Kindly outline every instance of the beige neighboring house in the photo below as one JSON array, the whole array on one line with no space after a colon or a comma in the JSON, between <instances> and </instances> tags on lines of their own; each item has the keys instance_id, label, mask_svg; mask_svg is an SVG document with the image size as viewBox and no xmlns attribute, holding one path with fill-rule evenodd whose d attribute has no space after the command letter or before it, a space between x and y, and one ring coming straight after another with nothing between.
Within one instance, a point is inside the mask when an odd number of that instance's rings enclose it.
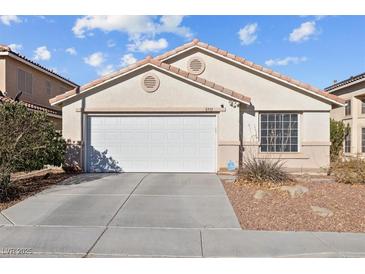
<instances>
[{"instance_id":1,"label":"beige neighboring house","mask_svg":"<svg viewBox=\"0 0 365 274\"><path fill-rule=\"evenodd\" d=\"M345 137L344 148L345 156L365 156L365 73L354 76L325 88L325 90L345 100L346 106L335 108L331 111L331 118L332 118L338 121L342 121L350 126L350 133Z\"/></svg>"},{"instance_id":2,"label":"beige neighboring house","mask_svg":"<svg viewBox=\"0 0 365 274\"><path fill-rule=\"evenodd\" d=\"M2 101L6 101L8 97L14 99L21 91L20 101L23 101L28 108L32 110L42 111L46 112L48 116L55 124L57 129L62 129L62 115L60 107L50 105L49 99L65 92L66 91L77 87L78 85L67 79L44 67L11 50L9 46L0 45L0 95Z\"/></svg>"},{"instance_id":3,"label":"beige neighboring house","mask_svg":"<svg viewBox=\"0 0 365 274\"><path fill-rule=\"evenodd\" d=\"M84 171L91 172L119 171L134 172L216 172L238 166L247 155L258 158L283 159L287 168L298 170L315 170L328 167L330 142L329 123L331 108L344 106L344 101L338 97L253 63L245 59L194 39L195 40L154 58L149 57L136 63L83 86L69 91L50 100L51 105L63 107L63 134L65 138L82 145L71 150L76 156L72 161L79 164Z\"/></svg>"}]
</instances>

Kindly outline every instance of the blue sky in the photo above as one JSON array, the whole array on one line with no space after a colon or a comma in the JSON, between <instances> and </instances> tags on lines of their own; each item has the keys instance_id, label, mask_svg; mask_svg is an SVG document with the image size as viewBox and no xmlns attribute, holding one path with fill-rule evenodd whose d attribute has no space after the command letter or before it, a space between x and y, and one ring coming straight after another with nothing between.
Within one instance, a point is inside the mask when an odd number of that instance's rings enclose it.
<instances>
[{"instance_id":1,"label":"blue sky","mask_svg":"<svg viewBox=\"0 0 365 274\"><path fill-rule=\"evenodd\" d=\"M334 79L340 80L365 71L365 16L199 16L66 16L0 16L0 44L11 44L13 49L79 84L84 84L114 70L143 58L147 55L157 55L174 48L195 38L241 56L247 59L321 88L330 85Z\"/></svg>"}]
</instances>

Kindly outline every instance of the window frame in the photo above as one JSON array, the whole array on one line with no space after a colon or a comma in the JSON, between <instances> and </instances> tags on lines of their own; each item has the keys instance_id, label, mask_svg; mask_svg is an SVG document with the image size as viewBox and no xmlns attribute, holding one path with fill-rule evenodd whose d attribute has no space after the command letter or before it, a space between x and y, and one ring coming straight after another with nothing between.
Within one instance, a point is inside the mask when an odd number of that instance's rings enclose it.
<instances>
[{"instance_id":1,"label":"window frame","mask_svg":"<svg viewBox=\"0 0 365 274\"><path fill-rule=\"evenodd\" d=\"M46 94L48 95L52 95L52 85L51 81L47 80L46 79L45 85L46 83Z\"/></svg>"},{"instance_id":2,"label":"window frame","mask_svg":"<svg viewBox=\"0 0 365 274\"><path fill-rule=\"evenodd\" d=\"M32 73L28 72L25 70L21 68L17 68L17 91L20 92L21 92L26 95L31 95L33 92L33 77ZM20 83L20 78L22 77L24 78L22 83ZM23 88L22 86L23 84ZM22 74L24 75L21 75Z\"/></svg>"},{"instance_id":3,"label":"window frame","mask_svg":"<svg viewBox=\"0 0 365 274\"><path fill-rule=\"evenodd\" d=\"M365 153L365 127L362 127L361 130L361 153Z\"/></svg>"},{"instance_id":4,"label":"window frame","mask_svg":"<svg viewBox=\"0 0 365 274\"><path fill-rule=\"evenodd\" d=\"M300 153L301 151L301 113L295 112L290 111L292 112L281 111L283 112L275 111L268 111L266 112L260 112L258 121L259 123L259 152L265 154L291 154ZM271 114L278 114L285 115L283 114L296 115L297 117L297 143L295 144L289 144L292 145L296 145L297 149L296 151L269 151L269 148L265 151L262 150L263 144L261 143L262 131L262 114L268 115ZM268 144L264 144L267 145L268 147Z\"/></svg>"},{"instance_id":5,"label":"window frame","mask_svg":"<svg viewBox=\"0 0 365 274\"><path fill-rule=\"evenodd\" d=\"M351 116L352 112L352 105L351 98L350 100L346 100L345 105L346 103L345 108L345 116Z\"/></svg>"},{"instance_id":6,"label":"window frame","mask_svg":"<svg viewBox=\"0 0 365 274\"><path fill-rule=\"evenodd\" d=\"M365 114L365 99L361 99L361 114Z\"/></svg>"},{"instance_id":7,"label":"window frame","mask_svg":"<svg viewBox=\"0 0 365 274\"><path fill-rule=\"evenodd\" d=\"M351 138L352 130L353 129L349 128L349 132L348 133L345 137L344 142L344 153L348 154L351 153L351 148L352 142Z\"/></svg>"}]
</instances>

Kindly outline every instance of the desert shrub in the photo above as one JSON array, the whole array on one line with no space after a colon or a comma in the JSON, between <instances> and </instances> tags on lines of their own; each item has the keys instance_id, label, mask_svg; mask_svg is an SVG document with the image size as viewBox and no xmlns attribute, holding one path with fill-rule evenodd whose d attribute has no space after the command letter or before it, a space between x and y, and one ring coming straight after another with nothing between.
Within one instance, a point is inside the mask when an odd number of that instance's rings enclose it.
<instances>
[{"instance_id":1,"label":"desert shrub","mask_svg":"<svg viewBox=\"0 0 365 274\"><path fill-rule=\"evenodd\" d=\"M354 158L339 160L332 164L332 173L334 177L335 177L337 182L344 183L353 184L360 183L365 184L365 160L358 157L354 157Z\"/></svg>"},{"instance_id":2,"label":"desert shrub","mask_svg":"<svg viewBox=\"0 0 365 274\"><path fill-rule=\"evenodd\" d=\"M258 159L252 156L250 156L243 160L243 162L239 177L240 180L244 182L263 183L275 183L275 184L287 182L292 180L292 179L288 172L286 172L283 166L286 163L280 159Z\"/></svg>"},{"instance_id":3,"label":"desert shrub","mask_svg":"<svg viewBox=\"0 0 365 274\"><path fill-rule=\"evenodd\" d=\"M30 111L21 102L2 102L0 105L0 194L0 200L4 200L9 199L11 192L14 196L14 190L11 186L11 182L10 177L11 173L19 171L30 171L40 169L47 165L52 165L59 166L63 163L66 144L60 133L56 131L51 121L49 121L45 113L41 112Z\"/></svg>"},{"instance_id":4,"label":"desert shrub","mask_svg":"<svg viewBox=\"0 0 365 274\"><path fill-rule=\"evenodd\" d=\"M343 151L343 145L345 137L349 132L349 128L348 124L347 126L341 121L335 121L334 119L330 119L330 139L331 143L330 150L330 158L331 162L336 162L339 158L341 154Z\"/></svg>"}]
</instances>

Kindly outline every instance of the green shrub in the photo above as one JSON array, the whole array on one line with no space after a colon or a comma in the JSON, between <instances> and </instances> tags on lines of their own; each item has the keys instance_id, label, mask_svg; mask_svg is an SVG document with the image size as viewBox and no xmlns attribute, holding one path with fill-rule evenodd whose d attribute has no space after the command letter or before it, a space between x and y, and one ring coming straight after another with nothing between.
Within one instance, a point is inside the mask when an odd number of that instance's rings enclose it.
<instances>
[{"instance_id":1,"label":"green shrub","mask_svg":"<svg viewBox=\"0 0 365 274\"><path fill-rule=\"evenodd\" d=\"M291 176L287 173L283 167L284 163L281 159L258 159L252 156L251 156L244 159L242 167L239 178L242 181L257 183L275 183L275 184L287 182L292 180Z\"/></svg>"},{"instance_id":2,"label":"green shrub","mask_svg":"<svg viewBox=\"0 0 365 274\"><path fill-rule=\"evenodd\" d=\"M9 199L9 193L12 192L10 177L11 173L19 171L30 171L40 169L47 165L52 165L59 166L63 163L66 144L61 135L55 129L51 121L49 121L45 113L41 112L30 111L21 102L4 102L0 104L0 196L0 200L4 200Z\"/></svg>"},{"instance_id":3,"label":"green shrub","mask_svg":"<svg viewBox=\"0 0 365 274\"><path fill-rule=\"evenodd\" d=\"M336 179L337 182L344 183L353 184L360 183L365 184L365 160L357 157L356 158L352 158L341 160L343 161L339 160L338 161L332 164L332 173Z\"/></svg>"},{"instance_id":4,"label":"green shrub","mask_svg":"<svg viewBox=\"0 0 365 274\"><path fill-rule=\"evenodd\" d=\"M343 152L343 145L345 137L349 132L349 129L350 131L348 124L347 126L341 121L335 121L334 119L330 119L330 139L331 143L330 152L330 158L331 162L336 162L339 158L340 157L342 152Z\"/></svg>"}]
</instances>

